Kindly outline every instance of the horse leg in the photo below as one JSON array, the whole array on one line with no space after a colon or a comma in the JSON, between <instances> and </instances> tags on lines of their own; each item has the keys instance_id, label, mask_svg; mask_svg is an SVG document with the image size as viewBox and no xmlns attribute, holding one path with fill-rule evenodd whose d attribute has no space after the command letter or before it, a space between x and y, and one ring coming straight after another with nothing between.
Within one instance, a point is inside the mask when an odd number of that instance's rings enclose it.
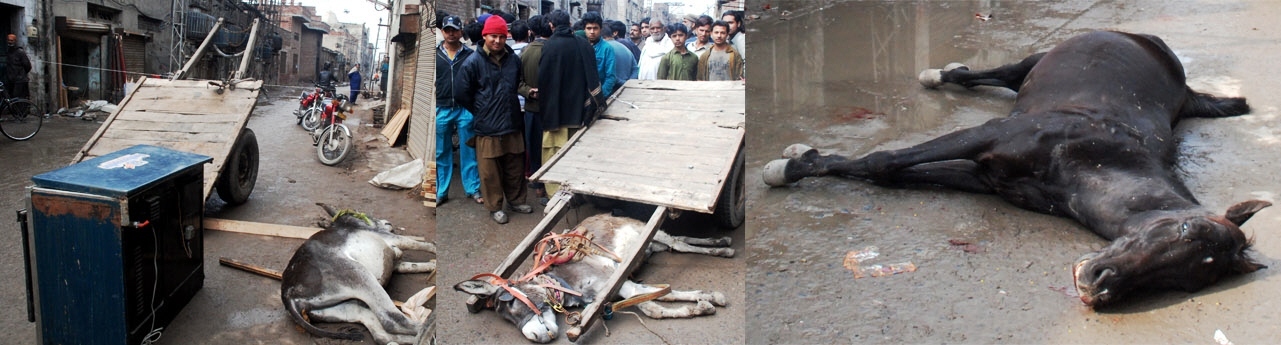
<instances>
[{"instance_id":1,"label":"horse leg","mask_svg":"<svg viewBox=\"0 0 1281 345\"><path fill-rule=\"evenodd\" d=\"M432 260L428 262L398 262L393 270L398 273L428 273L436 270L436 260Z\"/></svg>"},{"instance_id":2,"label":"horse leg","mask_svg":"<svg viewBox=\"0 0 1281 345\"><path fill-rule=\"evenodd\" d=\"M672 290L671 292L656 299L657 301L672 302L690 302L707 301L716 306L723 306L727 305L727 300L723 293L713 291L709 292L698 290Z\"/></svg>"},{"instance_id":3,"label":"horse leg","mask_svg":"<svg viewBox=\"0 0 1281 345\"><path fill-rule=\"evenodd\" d=\"M899 187L915 185L935 185L971 193L990 194L995 192L979 176L977 163L969 160L954 160L950 161L927 163L917 165L902 169L887 181L882 182L886 184Z\"/></svg>"},{"instance_id":4,"label":"horse leg","mask_svg":"<svg viewBox=\"0 0 1281 345\"><path fill-rule=\"evenodd\" d=\"M641 302L637 306L644 314L654 319L675 318L687 318L706 315L711 315L716 312L715 307L712 303L707 300L699 300L693 305L686 305L679 307L668 307L653 301ZM626 281L619 291L619 295L624 298L630 298L635 296L659 291L662 288Z\"/></svg>"},{"instance_id":5,"label":"horse leg","mask_svg":"<svg viewBox=\"0 0 1281 345\"><path fill-rule=\"evenodd\" d=\"M381 234L386 242L396 248L404 250L420 250L436 254L436 248L434 244L430 242L422 241L406 236L387 233L381 233Z\"/></svg>"},{"instance_id":6,"label":"horse leg","mask_svg":"<svg viewBox=\"0 0 1281 345\"><path fill-rule=\"evenodd\" d=\"M1028 73L1046 53L1039 53L1030 56L1017 63L1007 65L993 69L981 71L972 71L966 66L954 62L943 69L928 69L921 72L918 78L922 85L928 88L935 88L946 83L953 83L969 88L982 85L1008 88L1017 92L1023 83Z\"/></svg>"},{"instance_id":7,"label":"horse leg","mask_svg":"<svg viewBox=\"0 0 1281 345\"><path fill-rule=\"evenodd\" d=\"M668 234L662 231L658 231L652 240L668 247L674 252L691 253L724 257L733 257L734 253L734 249L722 247L716 248L694 246L684 241L685 237L679 239Z\"/></svg>"},{"instance_id":8,"label":"horse leg","mask_svg":"<svg viewBox=\"0 0 1281 345\"><path fill-rule=\"evenodd\" d=\"M418 326L416 322L408 318L400 309L396 307L389 295L372 275L364 274L360 280L345 289L352 298L364 303L368 308L381 323L383 328L397 334L417 334Z\"/></svg>"},{"instance_id":9,"label":"horse leg","mask_svg":"<svg viewBox=\"0 0 1281 345\"><path fill-rule=\"evenodd\" d=\"M804 177L833 176L869 180L875 183L893 185L895 178L903 169L923 164L956 160L970 160L987 151L1002 137L1007 126L1016 126L1018 119L1003 118L991 120L982 125L956 131L905 149L874 152L858 159L851 159L838 155L820 155L817 150L802 144L795 144L784 150L784 159L769 162L763 169L764 182L771 186L779 186L798 181Z\"/></svg>"},{"instance_id":10,"label":"horse leg","mask_svg":"<svg viewBox=\"0 0 1281 345\"><path fill-rule=\"evenodd\" d=\"M384 344L394 342L407 344L413 343L417 334L405 334L401 333L393 334L387 332L376 314L356 301L349 301L324 309L311 311L312 316L317 320L325 322L360 323L366 327L377 343Z\"/></svg>"}]
</instances>

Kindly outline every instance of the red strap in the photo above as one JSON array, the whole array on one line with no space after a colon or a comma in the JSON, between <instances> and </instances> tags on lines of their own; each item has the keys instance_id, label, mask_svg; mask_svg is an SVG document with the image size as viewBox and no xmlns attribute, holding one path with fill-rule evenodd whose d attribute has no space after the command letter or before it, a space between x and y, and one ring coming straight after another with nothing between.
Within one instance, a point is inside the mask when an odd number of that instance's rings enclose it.
<instances>
[{"instance_id":1,"label":"red strap","mask_svg":"<svg viewBox=\"0 0 1281 345\"><path fill-rule=\"evenodd\" d=\"M531 310L537 314L541 313L537 306L532 302L521 292L512 287L510 281L492 273L483 273L472 277L472 280L488 277L491 278L491 283L506 290L516 298L526 304Z\"/></svg>"}]
</instances>

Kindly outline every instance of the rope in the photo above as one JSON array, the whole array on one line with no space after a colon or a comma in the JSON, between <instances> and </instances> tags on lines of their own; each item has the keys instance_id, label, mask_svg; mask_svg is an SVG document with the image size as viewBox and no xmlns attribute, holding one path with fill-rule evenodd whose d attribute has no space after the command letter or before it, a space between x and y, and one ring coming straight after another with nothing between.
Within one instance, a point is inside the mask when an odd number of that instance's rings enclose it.
<instances>
[{"instance_id":1,"label":"rope","mask_svg":"<svg viewBox=\"0 0 1281 345\"><path fill-rule=\"evenodd\" d=\"M160 76L156 74L148 73L132 72L128 71L97 67L45 61L36 60L35 62L46 63L52 65L57 65L81 68L92 70L123 73L132 75L149 77ZM277 84L269 84L263 83L264 87L270 86L271 87L295 89L311 90L315 86L301 86ZM202 81L220 81L222 80L214 79L190 78L190 77L183 80Z\"/></svg>"}]
</instances>

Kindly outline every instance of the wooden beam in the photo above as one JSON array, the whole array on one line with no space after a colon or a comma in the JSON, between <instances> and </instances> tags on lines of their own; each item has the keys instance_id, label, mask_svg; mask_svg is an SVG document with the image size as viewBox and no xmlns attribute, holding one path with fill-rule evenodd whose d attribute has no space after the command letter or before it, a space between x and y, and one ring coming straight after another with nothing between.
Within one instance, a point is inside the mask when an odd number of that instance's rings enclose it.
<instances>
[{"instance_id":1,"label":"wooden beam","mask_svg":"<svg viewBox=\"0 0 1281 345\"><path fill-rule=\"evenodd\" d=\"M658 206L647 223L641 235L641 240L634 244L621 254L624 260L613 273L607 281L610 285L609 289L602 291L594 297L593 302L586 307L582 313L582 319L578 325L571 325L566 331L567 338L572 342L576 342L584 331L590 330L599 318L599 314L606 303L612 300L627 278L640 262L644 260L643 254L657 230L666 218L667 208L663 206Z\"/></svg>"},{"instance_id":2,"label":"wooden beam","mask_svg":"<svg viewBox=\"0 0 1281 345\"><path fill-rule=\"evenodd\" d=\"M242 270L262 276L278 280L282 280L282 273L279 271L265 268L258 266L223 257L219 259L220 265L226 266Z\"/></svg>"},{"instance_id":3,"label":"wooden beam","mask_svg":"<svg viewBox=\"0 0 1281 345\"><path fill-rule=\"evenodd\" d=\"M316 227L304 227L276 224L245 221L210 218L205 218L203 224L205 229L246 234L270 236L290 238L307 239L312 235L325 229ZM404 236L417 241L426 241L425 237L417 236Z\"/></svg>"},{"instance_id":4,"label":"wooden beam","mask_svg":"<svg viewBox=\"0 0 1281 345\"><path fill-rule=\"evenodd\" d=\"M302 227L286 225L253 222L211 218L205 218L204 223L205 229L248 234L292 238L305 239L324 229L311 227Z\"/></svg>"}]
</instances>

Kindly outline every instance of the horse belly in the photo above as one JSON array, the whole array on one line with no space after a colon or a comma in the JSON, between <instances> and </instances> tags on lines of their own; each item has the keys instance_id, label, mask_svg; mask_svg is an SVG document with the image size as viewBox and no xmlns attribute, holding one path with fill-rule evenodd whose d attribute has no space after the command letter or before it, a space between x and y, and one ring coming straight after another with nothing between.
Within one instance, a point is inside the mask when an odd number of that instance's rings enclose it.
<instances>
[{"instance_id":1,"label":"horse belly","mask_svg":"<svg viewBox=\"0 0 1281 345\"><path fill-rule=\"evenodd\" d=\"M355 262L376 278L380 285L385 285L391 276L394 265L394 252L380 236L370 233L361 232L351 235L339 251L349 259Z\"/></svg>"}]
</instances>

